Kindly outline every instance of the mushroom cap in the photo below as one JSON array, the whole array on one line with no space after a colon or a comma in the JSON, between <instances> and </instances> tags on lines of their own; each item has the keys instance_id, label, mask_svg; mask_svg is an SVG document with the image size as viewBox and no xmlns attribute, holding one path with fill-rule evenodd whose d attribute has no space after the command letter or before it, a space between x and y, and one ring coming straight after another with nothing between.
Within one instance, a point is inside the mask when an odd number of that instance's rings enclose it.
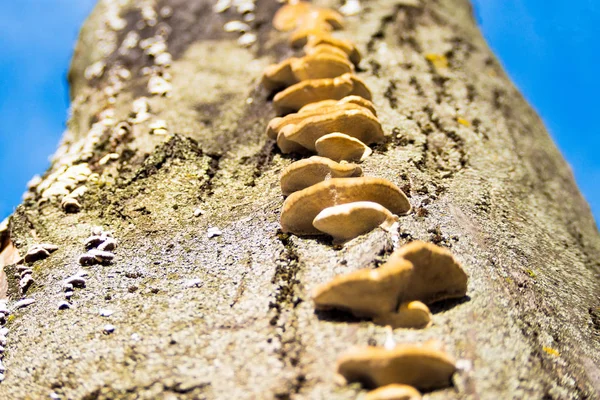
<instances>
[{"instance_id":1,"label":"mushroom cap","mask_svg":"<svg viewBox=\"0 0 600 400\"><path fill-rule=\"evenodd\" d=\"M418 300L428 304L445 299L460 298L466 295L468 278L461 266L450 251L430 243L415 241L402 247L394 252L382 268L402 260L409 260L414 266L414 270L410 285L401 293L400 302Z\"/></svg>"},{"instance_id":2,"label":"mushroom cap","mask_svg":"<svg viewBox=\"0 0 600 400\"><path fill-rule=\"evenodd\" d=\"M302 1L298 1L296 2L290 2L279 8L273 18L272 23L275 29L281 31L289 31L295 29L302 16L310 12L313 4Z\"/></svg>"},{"instance_id":3,"label":"mushroom cap","mask_svg":"<svg viewBox=\"0 0 600 400\"><path fill-rule=\"evenodd\" d=\"M312 115L307 112L299 115L305 116L300 122L283 126L280 131L284 133L286 139L293 141L312 151L318 151L316 142L325 136L337 132L343 132L344 136L330 136L330 140L334 140L337 144L345 143L346 136L357 139L362 142L360 148L367 144L381 142L384 138L384 133L381 125L378 119L369 111L353 104L348 104L341 107L329 107L320 111L317 109ZM325 144L323 149L330 147ZM342 158L335 160L339 162Z\"/></svg>"},{"instance_id":4,"label":"mushroom cap","mask_svg":"<svg viewBox=\"0 0 600 400\"><path fill-rule=\"evenodd\" d=\"M291 85L297 82L296 78L292 70L292 63L299 59L297 58L291 57L279 63L270 65L266 67L263 73L261 83L263 87L269 91L271 91Z\"/></svg>"},{"instance_id":5,"label":"mushroom cap","mask_svg":"<svg viewBox=\"0 0 600 400\"><path fill-rule=\"evenodd\" d=\"M409 328L422 329L431 326L432 316L430 310L425 304L419 301L410 301L401 304L396 312L387 313L376 316L372 319L374 323L385 326L388 325L394 328Z\"/></svg>"},{"instance_id":6,"label":"mushroom cap","mask_svg":"<svg viewBox=\"0 0 600 400\"><path fill-rule=\"evenodd\" d=\"M333 46L329 44L320 44L313 47L304 46L304 50L305 54L309 55L324 54L334 55L345 58L345 59L349 59L348 54L343 50L337 47Z\"/></svg>"},{"instance_id":7,"label":"mushroom cap","mask_svg":"<svg viewBox=\"0 0 600 400\"><path fill-rule=\"evenodd\" d=\"M309 158L297 161L285 168L282 172L280 181L282 192L286 196L292 193L306 188L324 180L332 178L336 178L355 177L362 176L362 170L360 166L347 163L341 164L324 157L314 156Z\"/></svg>"},{"instance_id":8,"label":"mushroom cap","mask_svg":"<svg viewBox=\"0 0 600 400\"><path fill-rule=\"evenodd\" d=\"M350 73L347 73L334 78L314 79L302 81L289 87L275 95L273 102L276 109L279 113L299 110L306 104L329 99L339 100L349 95L357 95L371 101L371 93L361 79Z\"/></svg>"},{"instance_id":9,"label":"mushroom cap","mask_svg":"<svg viewBox=\"0 0 600 400\"><path fill-rule=\"evenodd\" d=\"M283 131L279 131L277 138L277 144L279 148L283 154L296 153L307 153L308 151L307 149L298 143L287 139Z\"/></svg>"},{"instance_id":10,"label":"mushroom cap","mask_svg":"<svg viewBox=\"0 0 600 400\"><path fill-rule=\"evenodd\" d=\"M407 261L401 264L396 264L392 269L363 269L350 273L337 276L330 281L315 288L312 295L316 309L341 309L346 310L360 317L370 317L390 312L396 309L398 295L408 282L413 267L411 263Z\"/></svg>"},{"instance_id":11,"label":"mushroom cap","mask_svg":"<svg viewBox=\"0 0 600 400\"><path fill-rule=\"evenodd\" d=\"M355 178L334 178L316 184L292 194L284 201L280 219L281 226L284 232L290 232L301 235L317 235L321 233L312 224L313 220L323 209L336 205L359 201L371 201L380 204L396 215L404 215L411 211L410 203L404 193L393 183L384 179L372 177L357 177Z\"/></svg>"},{"instance_id":12,"label":"mushroom cap","mask_svg":"<svg viewBox=\"0 0 600 400\"><path fill-rule=\"evenodd\" d=\"M345 57L341 57L337 55L327 54L316 54L312 55L308 55L298 59L294 60L291 64L292 71L297 81L312 79L333 78L348 73L354 72L354 65Z\"/></svg>"},{"instance_id":13,"label":"mushroom cap","mask_svg":"<svg viewBox=\"0 0 600 400\"><path fill-rule=\"evenodd\" d=\"M277 117L272 119L269 123L267 129L267 134L269 138L276 139L279 132L284 126L292 124L299 124L309 117L327 114L345 110L357 110L362 111L371 110L361 104L355 99L362 99L360 96L347 96L340 100L326 100L307 104L309 105L304 106L296 113L289 114L284 117ZM373 104L369 101L363 99L365 105ZM344 99L353 98L349 100Z\"/></svg>"},{"instance_id":14,"label":"mushroom cap","mask_svg":"<svg viewBox=\"0 0 600 400\"><path fill-rule=\"evenodd\" d=\"M355 46L351 41L335 38L331 34L323 33L324 34L314 35L309 37L305 46L305 53L307 48L314 48L319 45L324 44L336 47L345 52L352 63L356 65L360 63L361 58L361 54Z\"/></svg>"},{"instance_id":15,"label":"mushroom cap","mask_svg":"<svg viewBox=\"0 0 600 400\"><path fill-rule=\"evenodd\" d=\"M355 95L351 95L343 98L337 101L335 100L325 100L318 102L308 104L302 107L298 112L302 113L315 110L322 108L336 106L342 106L350 104L358 105L368 110L375 116L377 116L376 110L372 102L362 97Z\"/></svg>"},{"instance_id":16,"label":"mushroom cap","mask_svg":"<svg viewBox=\"0 0 600 400\"><path fill-rule=\"evenodd\" d=\"M398 219L389 210L377 203L366 201L360 201L329 207L324 209L317 215L313 221L313 226L319 230L328 234L333 237L335 243L345 242L368 232L383 224L391 226Z\"/></svg>"},{"instance_id":17,"label":"mushroom cap","mask_svg":"<svg viewBox=\"0 0 600 400\"><path fill-rule=\"evenodd\" d=\"M339 132L335 132L323 136L315 141L315 147L319 156L327 157L335 161L362 161L368 157L372 152L372 150L360 140Z\"/></svg>"},{"instance_id":18,"label":"mushroom cap","mask_svg":"<svg viewBox=\"0 0 600 400\"><path fill-rule=\"evenodd\" d=\"M451 378L456 369L454 362L445 352L426 345L420 345L404 344L390 350L384 348L371 346L352 349L339 358L337 364L337 371L349 382L361 382L369 387L378 387L396 383L409 385L422 390L431 390L446 387L450 385Z\"/></svg>"},{"instance_id":19,"label":"mushroom cap","mask_svg":"<svg viewBox=\"0 0 600 400\"><path fill-rule=\"evenodd\" d=\"M418 390L413 387L408 385L398 384L390 384L371 391L365 396L365 400L421 400L421 394Z\"/></svg>"}]
</instances>

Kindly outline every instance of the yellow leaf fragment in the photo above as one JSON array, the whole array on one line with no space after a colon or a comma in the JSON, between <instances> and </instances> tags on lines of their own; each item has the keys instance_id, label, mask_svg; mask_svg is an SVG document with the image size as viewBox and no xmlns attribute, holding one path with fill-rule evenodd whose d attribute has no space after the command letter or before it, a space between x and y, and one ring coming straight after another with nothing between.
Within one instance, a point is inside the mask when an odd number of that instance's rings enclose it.
<instances>
[{"instance_id":1,"label":"yellow leaf fragment","mask_svg":"<svg viewBox=\"0 0 600 400\"><path fill-rule=\"evenodd\" d=\"M457 120L457 122L467 127L470 127L471 125L471 123L467 120L461 117L458 117Z\"/></svg>"},{"instance_id":2,"label":"yellow leaf fragment","mask_svg":"<svg viewBox=\"0 0 600 400\"><path fill-rule=\"evenodd\" d=\"M439 69L448 68L449 62L448 64L448 60L445 55L433 53L429 53L425 55L425 57L436 69Z\"/></svg>"},{"instance_id":3,"label":"yellow leaf fragment","mask_svg":"<svg viewBox=\"0 0 600 400\"><path fill-rule=\"evenodd\" d=\"M552 348L544 346L543 349L545 352L551 355L558 357L560 357L560 353L556 350Z\"/></svg>"}]
</instances>

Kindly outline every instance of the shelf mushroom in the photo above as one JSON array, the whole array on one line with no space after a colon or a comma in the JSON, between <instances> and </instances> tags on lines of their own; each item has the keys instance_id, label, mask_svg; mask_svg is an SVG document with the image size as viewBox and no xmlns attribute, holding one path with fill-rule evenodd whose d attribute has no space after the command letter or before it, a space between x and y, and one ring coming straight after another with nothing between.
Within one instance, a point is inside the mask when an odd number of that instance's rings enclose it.
<instances>
[{"instance_id":1,"label":"shelf mushroom","mask_svg":"<svg viewBox=\"0 0 600 400\"><path fill-rule=\"evenodd\" d=\"M362 97L354 95L350 95L345 97L340 100L325 100L313 103L310 103L302 107L298 112L298 114L301 114L315 110L322 110L328 107L343 107L350 104L359 106L363 108L369 110L376 118L377 114L372 102Z\"/></svg>"},{"instance_id":2,"label":"shelf mushroom","mask_svg":"<svg viewBox=\"0 0 600 400\"><path fill-rule=\"evenodd\" d=\"M326 157L338 162L341 161L363 161L372 154L372 150L364 143L358 139L340 132L333 132L322 137L315 141L315 148L319 156Z\"/></svg>"},{"instance_id":3,"label":"shelf mushroom","mask_svg":"<svg viewBox=\"0 0 600 400\"><path fill-rule=\"evenodd\" d=\"M393 265L388 268L368 269L363 269L350 273L337 276L331 281L318 286L313 292L312 296L316 309L343 309L359 317L369 317L386 314L394 311L397 307L399 294L408 284L413 267L410 262L404 261Z\"/></svg>"},{"instance_id":4,"label":"shelf mushroom","mask_svg":"<svg viewBox=\"0 0 600 400\"><path fill-rule=\"evenodd\" d=\"M335 178L356 177L362 176L362 171L361 167L355 164L347 163L338 163L327 158L316 156L294 162L283 170L281 175L280 182L282 193L287 196L294 192L301 190L327 179Z\"/></svg>"},{"instance_id":5,"label":"shelf mushroom","mask_svg":"<svg viewBox=\"0 0 600 400\"><path fill-rule=\"evenodd\" d=\"M421 400L421 394L418 390L413 387L408 385L398 384L390 384L371 391L365 396L365 400Z\"/></svg>"},{"instance_id":6,"label":"shelf mushroom","mask_svg":"<svg viewBox=\"0 0 600 400\"><path fill-rule=\"evenodd\" d=\"M270 91L287 87L304 80L329 78L333 78L348 73L354 72L354 65L349 61L345 55L341 57L337 55L322 53L320 54L307 55L301 58L291 57L279 63L268 66L263 73L262 82L263 87Z\"/></svg>"},{"instance_id":7,"label":"shelf mushroom","mask_svg":"<svg viewBox=\"0 0 600 400\"><path fill-rule=\"evenodd\" d=\"M337 372L349 382L359 382L370 388L376 388L392 384L402 384L409 385L422 390L432 390L450 386L452 376L456 370L455 362L443 351L428 345L404 344L389 350L384 348L371 346L355 348L342 355L337 361Z\"/></svg>"},{"instance_id":8,"label":"shelf mushroom","mask_svg":"<svg viewBox=\"0 0 600 400\"><path fill-rule=\"evenodd\" d=\"M354 138L365 144L377 143L384 140L384 134L379 120L369 111L363 107L352 104L347 104L343 106L330 107L294 114L302 119L298 122L283 124L278 121L273 123L278 125L277 136L279 148L285 153L290 141L298 144L310 151L317 151L316 142L325 135L338 132L342 132L349 137ZM335 137L336 145L342 145L342 148L355 147L348 143L342 144L338 137Z\"/></svg>"},{"instance_id":9,"label":"shelf mushroom","mask_svg":"<svg viewBox=\"0 0 600 400\"><path fill-rule=\"evenodd\" d=\"M335 243L342 243L368 232L379 226L385 229L389 229L397 222L398 217L394 215L384 207L377 203L368 201L355 202L332 206L324 209L317 215L313 221L313 226L320 231L328 234L333 237Z\"/></svg>"},{"instance_id":10,"label":"shelf mushroom","mask_svg":"<svg viewBox=\"0 0 600 400\"><path fill-rule=\"evenodd\" d=\"M323 33L325 34L316 35L312 36L307 39L307 42L304 46L304 51L308 54L310 51L318 46L323 44L335 47L345 52L350 60L354 65L358 65L362 57L360 53L354 44L350 41L337 38L333 37L331 34Z\"/></svg>"},{"instance_id":11,"label":"shelf mushroom","mask_svg":"<svg viewBox=\"0 0 600 400\"><path fill-rule=\"evenodd\" d=\"M289 232L300 235L317 235L323 233L313 226L313 220L323 209L336 205L360 201L371 201L379 204L388 209L394 215L404 215L411 211L411 206L405 194L393 183L384 179L371 177L357 177L355 178L334 178L318 183L307 188L293 193L284 201L280 219L281 226L284 232Z\"/></svg>"},{"instance_id":12,"label":"shelf mushroom","mask_svg":"<svg viewBox=\"0 0 600 400\"><path fill-rule=\"evenodd\" d=\"M338 275L331 281L316 287L312 294L316 309L340 309L348 311L357 316L373 318L374 323L396 327L424 328L430 325L431 314L426 305L443 299L463 297L466 293L468 277L450 252L435 245L417 241L404 246L393 253L383 265L376 269L363 269L347 274Z\"/></svg>"},{"instance_id":13,"label":"shelf mushroom","mask_svg":"<svg viewBox=\"0 0 600 400\"><path fill-rule=\"evenodd\" d=\"M333 78L313 79L302 81L287 88L275 95L273 101L276 111L281 114L297 111L307 104L319 101L330 99L338 100L349 95L357 95L371 101L371 93L362 80L352 73L347 73L340 76Z\"/></svg>"}]
</instances>

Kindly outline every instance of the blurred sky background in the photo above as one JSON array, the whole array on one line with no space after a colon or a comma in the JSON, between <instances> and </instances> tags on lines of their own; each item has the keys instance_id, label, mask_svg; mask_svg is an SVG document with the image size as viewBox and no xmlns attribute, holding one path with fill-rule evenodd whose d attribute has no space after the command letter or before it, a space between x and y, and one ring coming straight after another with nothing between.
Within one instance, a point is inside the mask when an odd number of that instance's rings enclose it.
<instances>
[{"instance_id":1,"label":"blurred sky background","mask_svg":"<svg viewBox=\"0 0 600 400\"><path fill-rule=\"evenodd\" d=\"M541 116L555 141L572 167L579 186L593 209L596 221L600 221L600 130L595 120L599 113L600 79L597 74L600 64L600 46L597 41L600 30L600 0L473 0L477 19L488 42L515 83ZM0 0L0 221L11 213L19 203L27 181L35 174L42 174L48 166L48 158L54 151L64 129L68 103L67 70L78 31L97 0Z\"/></svg>"}]
</instances>

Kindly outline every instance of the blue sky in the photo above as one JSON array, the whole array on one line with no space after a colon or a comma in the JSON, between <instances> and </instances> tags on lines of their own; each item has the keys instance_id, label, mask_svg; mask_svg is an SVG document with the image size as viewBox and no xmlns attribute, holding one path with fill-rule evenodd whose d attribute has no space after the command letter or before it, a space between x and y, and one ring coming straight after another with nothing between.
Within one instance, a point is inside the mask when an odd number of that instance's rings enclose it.
<instances>
[{"instance_id":1,"label":"blue sky","mask_svg":"<svg viewBox=\"0 0 600 400\"><path fill-rule=\"evenodd\" d=\"M599 108L600 81L596 73L600 64L600 47L594 34L600 31L600 3L596 0L474 0L477 19L488 42L516 84L541 116L554 139L573 169L579 186L592 207L596 220L600 220L600 143L600 130L595 120ZM43 173L63 131L68 104L67 69L79 28L96 0L0 0L0 177L0 220L11 213L19 202L27 181L35 174Z\"/></svg>"}]
</instances>

